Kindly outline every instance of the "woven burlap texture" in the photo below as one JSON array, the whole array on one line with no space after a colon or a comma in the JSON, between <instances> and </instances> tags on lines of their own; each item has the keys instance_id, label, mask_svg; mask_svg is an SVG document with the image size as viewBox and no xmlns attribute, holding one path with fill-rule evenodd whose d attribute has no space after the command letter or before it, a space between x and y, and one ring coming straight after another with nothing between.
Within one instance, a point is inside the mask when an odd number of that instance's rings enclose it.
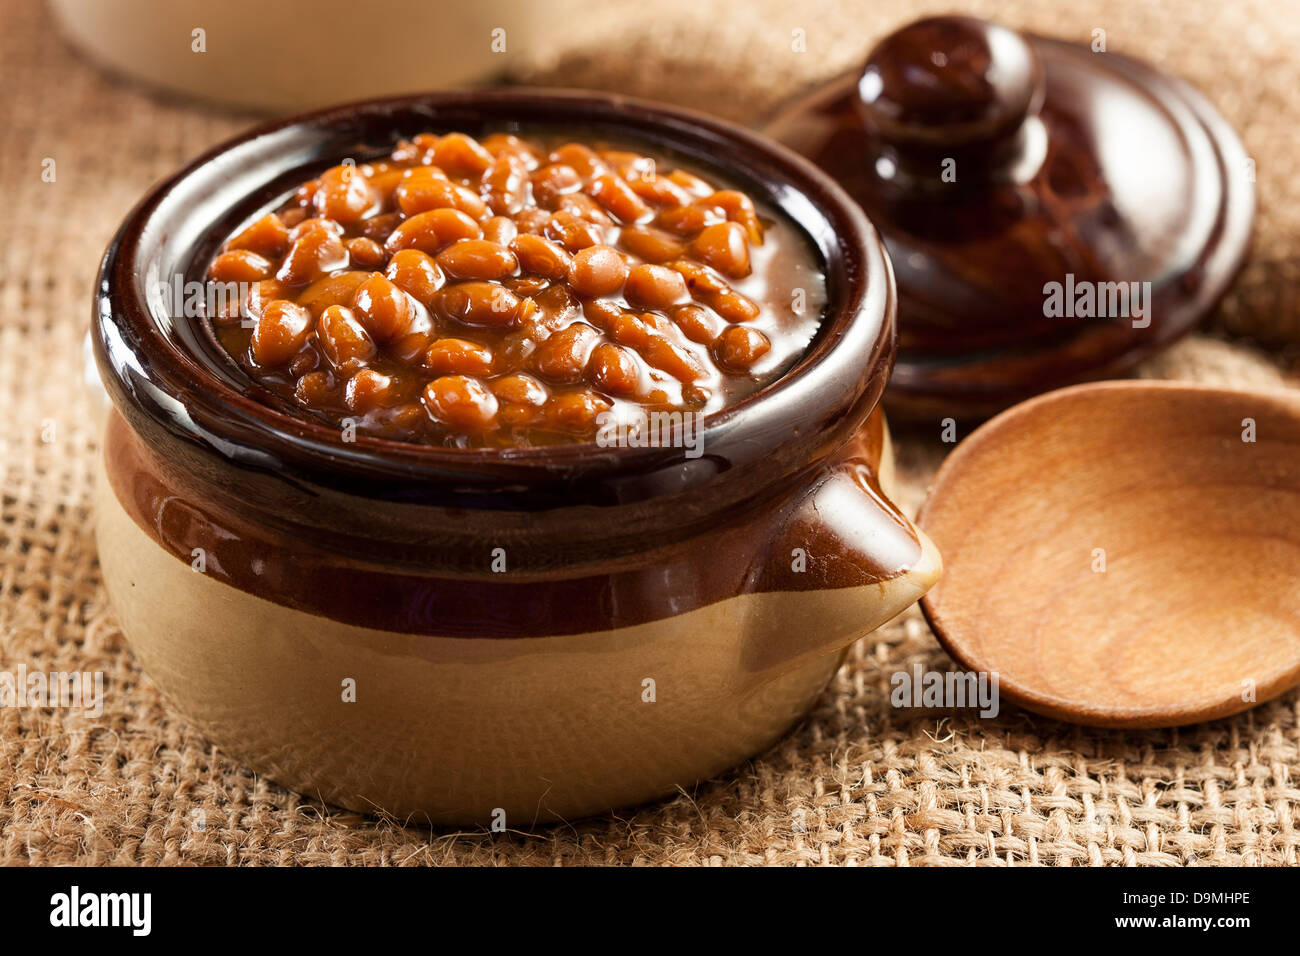
<instances>
[{"instance_id":1,"label":"woven burlap texture","mask_svg":"<svg viewBox=\"0 0 1300 956\"><path fill-rule=\"evenodd\" d=\"M90 498L97 440L80 387L81 349L97 259L118 222L151 182L251 121L151 95L100 75L61 45L41 5L8 0L0 8L0 65L6 91L0 165L4 188L0 326L0 668L104 672L106 703L98 718L74 709L0 709L0 860L7 863L384 864L1295 864L1300 853L1300 695L1292 693L1231 720L1161 732L1102 732L1045 720L1009 707L997 719L981 720L967 712L899 711L887 704L889 675L914 664L943 669L948 661L915 611L859 643L805 722L770 752L673 800L535 833L456 833L397 825L322 806L257 777L192 733L137 666L106 603L96 561ZM1257 162L1261 209L1252 263L1205 335L1187 341L1143 370L1146 375L1241 384L1277 384L1289 378L1280 345L1300 338L1300 152L1296 148L1299 32L1282 4L1197 2L1041 4L1014 0L971 8L1017 26L1081 39L1105 28L1111 48L1141 55L1195 82L1234 120ZM835 2L702 4L665 0L653 4L603 4L580 24L550 62L513 67L519 81L623 90L753 121L795 89L853 64L875 38L932 4ZM944 446L914 436L900 441L905 506L915 508ZM789 45L794 30L804 30L808 52L796 55ZM1259 347L1227 335L1253 333Z\"/></svg>"}]
</instances>

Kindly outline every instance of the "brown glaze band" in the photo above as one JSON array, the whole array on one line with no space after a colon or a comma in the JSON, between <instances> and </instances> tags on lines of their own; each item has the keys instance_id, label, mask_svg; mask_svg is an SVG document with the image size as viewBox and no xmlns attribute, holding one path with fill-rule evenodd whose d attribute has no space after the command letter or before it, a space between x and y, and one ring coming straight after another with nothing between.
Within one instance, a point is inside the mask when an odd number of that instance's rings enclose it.
<instances>
[{"instance_id":1,"label":"brown glaze band","mask_svg":"<svg viewBox=\"0 0 1300 956\"><path fill-rule=\"evenodd\" d=\"M168 485L154 457L118 414L111 415L105 434L106 470L114 495L137 525L164 550L192 567L201 554L203 574L261 598L340 621L395 632L460 637L532 637L603 631L671 617L744 593L856 587L895 578L914 564L922 552L915 531L882 494L875 476L884 447L883 417L874 414L833 465L806 491L699 536L647 554L610 572L573 576L528 566L528 553L504 553L505 571L493 573L491 541L484 541L477 556L482 571L453 577L395 571L359 560L355 551L323 549L294 536L275 536L231 510L198 503L194 488Z\"/></svg>"}]
</instances>

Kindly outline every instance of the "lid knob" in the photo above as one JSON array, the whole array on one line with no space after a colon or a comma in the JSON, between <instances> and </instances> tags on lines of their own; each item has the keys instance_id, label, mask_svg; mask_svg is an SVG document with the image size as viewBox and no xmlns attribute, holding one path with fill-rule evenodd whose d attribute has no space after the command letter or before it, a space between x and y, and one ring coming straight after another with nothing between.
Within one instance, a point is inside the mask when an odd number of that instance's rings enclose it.
<instances>
[{"instance_id":1,"label":"lid knob","mask_svg":"<svg viewBox=\"0 0 1300 956\"><path fill-rule=\"evenodd\" d=\"M858 82L858 107L869 132L892 153L897 153L905 161L949 153L980 157L982 166L1004 166L1015 160L1016 146L1026 119L1036 114L1044 101L1044 71L1037 55L1019 32L972 17L945 16L917 20L886 37L871 51Z\"/></svg>"}]
</instances>

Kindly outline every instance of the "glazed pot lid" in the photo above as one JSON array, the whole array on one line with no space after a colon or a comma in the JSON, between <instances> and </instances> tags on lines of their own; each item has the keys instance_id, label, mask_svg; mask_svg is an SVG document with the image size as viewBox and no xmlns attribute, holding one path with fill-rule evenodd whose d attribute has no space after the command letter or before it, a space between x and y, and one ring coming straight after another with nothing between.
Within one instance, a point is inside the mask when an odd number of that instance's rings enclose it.
<instances>
[{"instance_id":1,"label":"glazed pot lid","mask_svg":"<svg viewBox=\"0 0 1300 956\"><path fill-rule=\"evenodd\" d=\"M1255 206L1250 163L1235 133L1218 112L1190 86L1138 61L1104 49L1104 39L1090 46L1028 35L970 17L935 17L911 23L879 42L862 68L786 107L767 127L767 132L820 164L846 187L884 235L900 291L900 353L889 396L894 407L915 415L984 416L1042 390L1121 372L1189 331L1221 298L1244 259Z\"/></svg>"}]
</instances>

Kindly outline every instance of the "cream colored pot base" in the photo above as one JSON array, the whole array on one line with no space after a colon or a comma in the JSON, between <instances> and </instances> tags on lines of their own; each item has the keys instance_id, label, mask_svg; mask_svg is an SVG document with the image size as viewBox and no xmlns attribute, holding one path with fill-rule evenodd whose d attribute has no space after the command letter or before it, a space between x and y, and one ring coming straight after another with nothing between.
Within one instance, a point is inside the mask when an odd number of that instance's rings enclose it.
<instances>
[{"instance_id":1,"label":"cream colored pot base","mask_svg":"<svg viewBox=\"0 0 1300 956\"><path fill-rule=\"evenodd\" d=\"M665 620L611 631L530 639L466 639L393 633L349 625L264 600L207 577L168 553L136 525L101 478L98 535L106 586L127 636L146 671L206 736L262 774L305 794L360 811L388 813L404 821L488 826L503 813L510 828L579 816L649 799L705 779L768 747L804 714L833 674L847 646L919 598L938 575L938 556L929 541L912 571L884 583L841 590L744 595Z\"/></svg>"}]
</instances>

